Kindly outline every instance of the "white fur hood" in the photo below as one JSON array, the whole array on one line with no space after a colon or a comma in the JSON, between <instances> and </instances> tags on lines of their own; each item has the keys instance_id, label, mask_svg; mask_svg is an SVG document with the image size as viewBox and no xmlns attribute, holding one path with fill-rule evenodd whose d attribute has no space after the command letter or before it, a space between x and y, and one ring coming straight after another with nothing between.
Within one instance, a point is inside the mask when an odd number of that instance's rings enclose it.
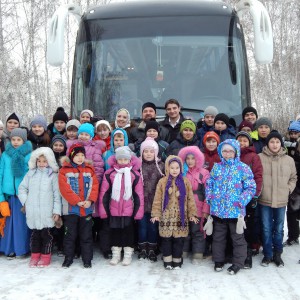
<instances>
[{"instance_id":1,"label":"white fur hood","mask_svg":"<svg viewBox=\"0 0 300 300\"><path fill-rule=\"evenodd\" d=\"M53 152L51 148L47 147L40 147L32 152L31 155L28 165L30 170L34 169L38 166L36 164L37 158L41 156L41 155L45 156L48 162L49 166L53 171L54 172L58 172L59 168L58 164L57 163Z\"/></svg>"}]
</instances>

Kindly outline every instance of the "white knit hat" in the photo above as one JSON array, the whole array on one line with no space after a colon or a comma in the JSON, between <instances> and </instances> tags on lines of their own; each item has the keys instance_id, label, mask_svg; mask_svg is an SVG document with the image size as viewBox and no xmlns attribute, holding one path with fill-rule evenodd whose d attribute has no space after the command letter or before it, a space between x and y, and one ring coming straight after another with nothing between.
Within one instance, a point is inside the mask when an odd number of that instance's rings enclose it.
<instances>
[{"instance_id":1,"label":"white knit hat","mask_svg":"<svg viewBox=\"0 0 300 300\"><path fill-rule=\"evenodd\" d=\"M115 156L117 160L120 159L126 159L130 160L132 155L132 152L128 146L122 146L118 148L115 151Z\"/></svg>"},{"instance_id":2,"label":"white knit hat","mask_svg":"<svg viewBox=\"0 0 300 300\"><path fill-rule=\"evenodd\" d=\"M69 121L68 121L66 125L66 129L67 131L68 127L73 126L75 126L78 130L81 124L77 119L73 119Z\"/></svg>"},{"instance_id":3,"label":"white knit hat","mask_svg":"<svg viewBox=\"0 0 300 300\"><path fill-rule=\"evenodd\" d=\"M98 120L95 126L96 132L98 127L98 126L102 124L108 127L110 132L112 131L111 125L110 125L108 121L104 120L100 120L99 122Z\"/></svg>"},{"instance_id":4,"label":"white knit hat","mask_svg":"<svg viewBox=\"0 0 300 300\"><path fill-rule=\"evenodd\" d=\"M88 113L92 119L94 116L94 114L91 110L87 109L83 109L85 110L81 111L80 116L81 117L83 113Z\"/></svg>"}]
</instances>

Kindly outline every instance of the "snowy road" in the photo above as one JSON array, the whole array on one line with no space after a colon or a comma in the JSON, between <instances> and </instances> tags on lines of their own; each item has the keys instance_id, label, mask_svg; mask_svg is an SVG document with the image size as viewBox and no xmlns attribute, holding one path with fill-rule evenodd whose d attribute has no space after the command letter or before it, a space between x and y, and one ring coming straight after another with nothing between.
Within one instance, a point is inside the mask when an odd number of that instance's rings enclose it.
<instances>
[{"instance_id":1,"label":"snowy road","mask_svg":"<svg viewBox=\"0 0 300 300\"><path fill-rule=\"evenodd\" d=\"M144 299L158 300L167 299L252 299L300 299L300 264L297 263L300 258L300 246L293 246L284 249L283 259L285 263L285 268L278 268L273 264L266 268L259 265L263 255L255 256L253 270L242 270L235 276L228 275L226 270L219 273L213 272L213 263L209 260L204 260L200 266L193 266L190 261L186 260L181 270L171 271L164 270L161 261L152 264L147 261L138 261L135 255L133 263L127 267L120 265L114 267L109 265L108 261L104 260L96 249L92 269L83 269L81 260L75 260L73 265L68 269L61 269L62 259L53 254L53 260L50 267L43 269L28 269L29 258L19 260L7 261L5 256L0 256L1 276L0 299L123 299L127 300Z\"/></svg>"}]
</instances>

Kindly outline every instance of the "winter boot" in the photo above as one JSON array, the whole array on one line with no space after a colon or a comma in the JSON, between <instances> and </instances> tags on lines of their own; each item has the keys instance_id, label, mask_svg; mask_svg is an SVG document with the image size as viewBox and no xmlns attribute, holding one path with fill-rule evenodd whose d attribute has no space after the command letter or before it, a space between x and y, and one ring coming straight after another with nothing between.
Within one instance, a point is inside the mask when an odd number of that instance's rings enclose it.
<instances>
[{"instance_id":1,"label":"winter boot","mask_svg":"<svg viewBox=\"0 0 300 300\"><path fill-rule=\"evenodd\" d=\"M148 258L147 249L148 243L140 243L138 244L139 248L140 252L139 251L138 258L139 260L143 260Z\"/></svg>"},{"instance_id":2,"label":"winter boot","mask_svg":"<svg viewBox=\"0 0 300 300\"><path fill-rule=\"evenodd\" d=\"M116 265L120 262L121 258L121 252L122 248L120 247L112 247L112 259L110 260L110 264L112 265Z\"/></svg>"},{"instance_id":3,"label":"winter boot","mask_svg":"<svg viewBox=\"0 0 300 300\"><path fill-rule=\"evenodd\" d=\"M277 267L284 267L284 263L281 257L281 253L277 252L275 252L273 256L273 260Z\"/></svg>"},{"instance_id":4,"label":"winter boot","mask_svg":"<svg viewBox=\"0 0 300 300\"><path fill-rule=\"evenodd\" d=\"M157 260L157 253L156 255L157 244L155 243L149 243L148 248L148 259L152 262L156 262Z\"/></svg>"},{"instance_id":5,"label":"winter boot","mask_svg":"<svg viewBox=\"0 0 300 300\"><path fill-rule=\"evenodd\" d=\"M237 266L233 264L233 265L228 268L227 270L230 275L235 275L240 269L241 268Z\"/></svg>"},{"instance_id":6,"label":"winter boot","mask_svg":"<svg viewBox=\"0 0 300 300\"><path fill-rule=\"evenodd\" d=\"M65 257L64 261L62 265L63 268L68 268L72 265L73 261L73 259L68 257Z\"/></svg>"},{"instance_id":7,"label":"winter boot","mask_svg":"<svg viewBox=\"0 0 300 300\"><path fill-rule=\"evenodd\" d=\"M132 260L132 256L134 251L134 248L130 247L124 247L124 257L122 263L123 266L127 266L131 264Z\"/></svg>"},{"instance_id":8,"label":"winter boot","mask_svg":"<svg viewBox=\"0 0 300 300\"><path fill-rule=\"evenodd\" d=\"M189 253L189 252L184 251L182 254L182 258L187 258Z\"/></svg>"},{"instance_id":9,"label":"winter boot","mask_svg":"<svg viewBox=\"0 0 300 300\"><path fill-rule=\"evenodd\" d=\"M214 270L217 272L218 272L222 271L224 267L224 263L222 262L215 262Z\"/></svg>"},{"instance_id":10,"label":"winter boot","mask_svg":"<svg viewBox=\"0 0 300 300\"><path fill-rule=\"evenodd\" d=\"M268 257L263 257L261 264L261 266L266 267L268 267L271 262L271 259L267 258Z\"/></svg>"},{"instance_id":11,"label":"winter boot","mask_svg":"<svg viewBox=\"0 0 300 300\"><path fill-rule=\"evenodd\" d=\"M253 249L249 248L247 250L247 257L244 264L244 269L251 269L252 267L252 250Z\"/></svg>"},{"instance_id":12,"label":"winter boot","mask_svg":"<svg viewBox=\"0 0 300 300\"><path fill-rule=\"evenodd\" d=\"M163 256L164 268L167 270L172 270L173 268L172 260L172 256L165 256L164 258Z\"/></svg>"},{"instance_id":13,"label":"winter boot","mask_svg":"<svg viewBox=\"0 0 300 300\"><path fill-rule=\"evenodd\" d=\"M199 265L203 259L203 253L194 253L192 256L192 264L195 265Z\"/></svg>"},{"instance_id":14,"label":"winter boot","mask_svg":"<svg viewBox=\"0 0 300 300\"><path fill-rule=\"evenodd\" d=\"M181 267L183 263L183 259L182 257L178 258L174 258L174 256L172 260L173 262L173 268L174 270L181 269Z\"/></svg>"},{"instance_id":15,"label":"winter boot","mask_svg":"<svg viewBox=\"0 0 300 300\"><path fill-rule=\"evenodd\" d=\"M41 254L41 257L37 265L37 267L40 267L41 268L49 266L51 261L51 254Z\"/></svg>"},{"instance_id":16,"label":"winter boot","mask_svg":"<svg viewBox=\"0 0 300 300\"><path fill-rule=\"evenodd\" d=\"M40 259L41 253L32 253L31 256L29 264L29 267L34 268L32 267L36 267Z\"/></svg>"}]
</instances>

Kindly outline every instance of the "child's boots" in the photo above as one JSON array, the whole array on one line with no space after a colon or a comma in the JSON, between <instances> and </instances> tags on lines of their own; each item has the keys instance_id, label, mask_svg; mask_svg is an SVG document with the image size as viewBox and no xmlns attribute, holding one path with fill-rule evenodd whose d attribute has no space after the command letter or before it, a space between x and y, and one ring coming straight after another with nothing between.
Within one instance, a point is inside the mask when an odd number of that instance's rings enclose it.
<instances>
[{"instance_id":1,"label":"child's boots","mask_svg":"<svg viewBox=\"0 0 300 300\"><path fill-rule=\"evenodd\" d=\"M31 256L29 264L29 267L34 268L32 267L36 267L40 259L41 253L32 253Z\"/></svg>"},{"instance_id":2,"label":"child's boots","mask_svg":"<svg viewBox=\"0 0 300 300\"><path fill-rule=\"evenodd\" d=\"M171 270L173 269L172 256L163 256L164 268L167 270Z\"/></svg>"},{"instance_id":3,"label":"child's boots","mask_svg":"<svg viewBox=\"0 0 300 300\"><path fill-rule=\"evenodd\" d=\"M132 256L134 249L135 248L128 247L124 247L124 257L122 263L123 266L127 266L131 264L132 260Z\"/></svg>"},{"instance_id":4,"label":"child's boots","mask_svg":"<svg viewBox=\"0 0 300 300\"><path fill-rule=\"evenodd\" d=\"M140 260L147 259L148 257L147 251L148 245L148 243L139 243L138 247L139 246L140 253L139 251L138 258Z\"/></svg>"},{"instance_id":5,"label":"child's boots","mask_svg":"<svg viewBox=\"0 0 300 300\"><path fill-rule=\"evenodd\" d=\"M51 254L41 254L40 260L39 261L37 265L37 266L41 268L49 266L51 261Z\"/></svg>"},{"instance_id":6,"label":"child's boots","mask_svg":"<svg viewBox=\"0 0 300 300\"><path fill-rule=\"evenodd\" d=\"M152 262L156 262L157 260L156 249L157 251L157 244L155 243L149 243L148 248L148 259Z\"/></svg>"},{"instance_id":7,"label":"child's boots","mask_svg":"<svg viewBox=\"0 0 300 300\"><path fill-rule=\"evenodd\" d=\"M112 265L116 265L120 262L121 258L121 252L122 248L120 247L112 247L112 259L110 260L110 264Z\"/></svg>"}]
</instances>

